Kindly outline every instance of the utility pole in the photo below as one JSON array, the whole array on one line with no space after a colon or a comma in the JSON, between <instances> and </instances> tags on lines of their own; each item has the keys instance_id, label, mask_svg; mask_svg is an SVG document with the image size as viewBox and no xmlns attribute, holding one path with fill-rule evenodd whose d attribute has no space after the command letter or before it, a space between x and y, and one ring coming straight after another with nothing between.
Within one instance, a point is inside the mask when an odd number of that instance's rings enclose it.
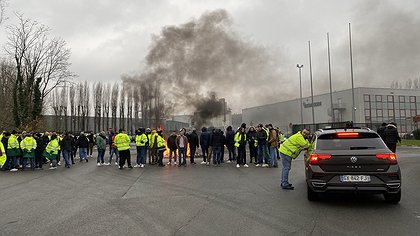
<instances>
[{"instance_id":1,"label":"utility pole","mask_svg":"<svg viewBox=\"0 0 420 236\"><path fill-rule=\"evenodd\" d=\"M302 81L301 70L303 67L303 65L301 65L297 64L297 67L299 71L299 75L300 87L300 106L301 114L300 112L301 118L301 124L303 124L303 110L302 95Z\"/></svg>"},{"instance_id":2,"label":"utility pole","mask_svg":"<svg viewBox=\"0 0 420 236\"><path fill-rule=\"evenodd\" d=\"M333 104L332 87L332 81L331 64L330 47L330 43L329 34L327 31L327 36L328 54L328 59L329 77L330 95L331 106L332 122L333 124L335 121L335 114Z\"/></svg>"},{"instance_id":3,"label":"utility pole","mask_svg":"<svg viewBox=\"0 0 420 236\"><path fill-rule=\"evenodd\" d=\"M350 56L350 61L351 77L352 95L352 122L355 123L355 112L356 110L355 103L354 84L353 71L353 63L352 46L352 42L351 27L351 23L349 23L349 38Z\"/></svg>"},{"instance_id":4,"label":"utility pole","mask_svg":"<svg viewBox=\"0 0 420 236\"><path fill-rule=\"evenodd\" d=\"M314 108L313 89L313 83L312 70L311 53L311 45L310 41L308 41L309 53L309 58L310 74L311 90L311 101L312 105L311 103L312 111L312 124L315 125L315 121Z\"/></svg>"}]
</instances>

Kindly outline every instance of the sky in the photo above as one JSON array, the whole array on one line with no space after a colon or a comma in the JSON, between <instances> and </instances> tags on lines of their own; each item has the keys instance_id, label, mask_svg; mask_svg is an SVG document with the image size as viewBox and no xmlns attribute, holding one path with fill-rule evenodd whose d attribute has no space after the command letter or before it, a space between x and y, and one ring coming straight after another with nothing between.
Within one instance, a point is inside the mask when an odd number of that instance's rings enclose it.
<instances>
[{"instance_id":1,"label":"sky","mask_svg":"<svg viewBox=\"0 0 420 236\"><path fill-rule=\"evenodd\" d=\"M348 35L348 25L351 21L353 37L354 71L355 86L389 87L392 81L397 80L403 81L420 77L420 13L420 1L412 0L395 1L387 0L263 0L259 1L243 0L210 0L206 1L170 0L139 1L133 0L8 0L6 11L7 19L0 27L0 45L4 45L6 38L6 26L16 23L16 12L48 26L51 30L51 35L63 38L71 50L71 70L78 75L75 81L120 81L123 74L133 75L141 73L152 42L152 35L158 35L164 26L181 24L200 17L204 12L219 9L225 9L233 20L233 30L245 40L255 45L263 47L276 61L275 65L279 75L278 81L273 81L272 86L278 89L278 93L266 102L275 102L297 98L299 94L299 79L296 64L303 64L302 78L304 83L304 96L310 94L309 79L308 40L311 40L314 87L315 95L328 92L328 74L326 32L330 32L333 85L334 90L350 89L350 79ZM251 102L242 102L237 98L232 98L234 111L238 111L242 108L258 105ZM0 50L0 56L5 57L5 50Z\"/></svg>"}]
</instances>

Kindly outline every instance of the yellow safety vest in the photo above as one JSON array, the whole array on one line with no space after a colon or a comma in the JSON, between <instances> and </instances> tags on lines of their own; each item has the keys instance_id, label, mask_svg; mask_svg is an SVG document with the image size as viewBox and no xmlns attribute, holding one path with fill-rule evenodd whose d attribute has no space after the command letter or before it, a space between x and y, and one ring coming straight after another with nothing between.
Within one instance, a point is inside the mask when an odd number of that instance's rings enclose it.
<instances>
[{"instance_id":1,"label":"yellow safety vest","mask_svg":"<svg viewBox=\"0 0 420 236\"><path fill-rule=\"evenodd\" d=\"M47 146L45 150L45 151L49 153L49 154L56 155L58 154L59 147L59 143L57 139L54 139L50 141Z\"/></svg>"},{"instance_id":2,"label":"yellow safety vest","mask_svg":"<svg viewBox=\"0 0 420 236\"><path fill-rule=\"evenodd\" d=\"M141 134L143 135L136 135L136 146L142 147L146 146L148 139L146 134Z\"/></svg>"},{"instance_id":3,"label":"yellow safety vest","mask_svg":"<svg viewBox=\"0 0 420 236\"><path fill-rule=\"evenodd\" d=\"M21 144L20 142L21 148L22 150L31 151L35 149L36 149L37 145L36 140L32 137L25 137L21 142Z\"/></svg>"},{"instance_id":4,"label":"yellow safety vest","mask_svg":"<svg viewBox=\"0 0 420 236\"><path fill-rule=\"evenodd\" d=\"M114 140L114 143L118 150L119 151L129 150L130 149L130 145L131 141L128 135L123 133L119 133L118 136L117 134Z\"/></svg>"},{"instance_id":5,"label":"yellow safety vest","mask_svg":"<svg viewBox=\"0 0 420 236\"><path fill-rule=\"evenodd\" d=\"M4 165L7 159L5 150L4 146L0 141L0 148L1 152L0 161L0 168Z\"/></svg>"},{"instance_id":6,"label":"yellow safety vest","mask_svg":"<svg viewBox=\"0 0 420 236\"><path fill-rule=\"evenodd\" d=\"M298 157L300 153L303 149L309 148L310 144L309 143L303 136L300 131L295 134L291 136L283 142L279 149L280 153L281 153L290 157L294 159Z\"/></svg>"},{"instance_id":7,"label":"yellow safety vest","mask_svg":"<svg viewBox=\"0 0 420 236\"><path fill-rule=\"evenodd\" d=\"M235 135L235 141L234 139L235 143L235 147L239 147L240 145L241 137L240 132L237 132ZM246 141L246 133L241 134L244 136L244 141Z\"/></svg>"},{"instance_id":8,"label":"yellow safety vest","mask_svg":"<svg viewBox=\"0 0 420 236\"><path fill-rule=\"evenodd\" d=\"M19 148L19 144L18 140L16 136L12 134L9 138L8 141L8 145L7 149L12 149Z\"/></svg>"}]
</instances>

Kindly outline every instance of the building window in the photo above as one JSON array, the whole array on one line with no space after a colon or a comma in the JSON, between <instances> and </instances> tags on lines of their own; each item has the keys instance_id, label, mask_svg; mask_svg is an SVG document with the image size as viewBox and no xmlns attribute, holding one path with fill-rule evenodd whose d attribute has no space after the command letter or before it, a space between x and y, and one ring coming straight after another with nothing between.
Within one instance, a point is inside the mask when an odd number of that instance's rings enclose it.
<instances>
[{"instance_id":1,"label":"building window","mask_svg":"<svg viewBox=\"0 0 420 236\"><path fill-rule=\"evenodd\" d=\"M387 101L390 102L392 102L393 104L394 100L394 97L392 95L388 95L387 97Z\"/></svg>"},{"instance_id":2,"label":"building window","mask_svg":"<svg viewBox=\"0 0 420 236\"><path fill-rule=\"evenodd\" d=\"M399 102L401 103L405 103L405 96L399 96Z\"/></svg>"},{"instance_id":3,"label":"building window","mask_svg":"<svg viewBox=\"0 0 420 236\"><path fill-rule=\"evenodd\" d=\"M390 110L392 109L388 110L388 116L389 118L393 118L394 116L394 110Z\"/></svg>"},{"instance_id":4,"label":"building window","mask_svg":"<svg viewBox=\"0 0 420 236\"><path fill-rule=\"evenodd\" d=\"M370 102L370 95L366 94L364 96L364 101L366 102Z\"/></svg>"},{"instance_id":5,"label":"building window","mask_svg":"<svg viewBox=\"0 0 420 236\"><path fill-rule=\"evenodd\" d=\"M376 102L382 102L382 96L380 95L376 95L375 98Z\"/></svg>"},{"instance_id":6,"label":"building window","mask_svg":"<svg viewBox=\"0 0 420 236\"><path fill-rule=\"evenodd\" d=\"M406 133L407 132L407 128L405 124L401 124L400 127L402 133Z\"/></svg>"},{"instance_id":7,"label":"building window","mask_svg":"<svg viewBox=\"0 0 420 236\"><path fill-rule=\"evenodd\" d=\"M400 110L400 116L401 118L405 118L406 117L406 113L405 110Z\"/></svg>"},{"instance_id":8,"label":"building window","mask_svg":"<svg viewBox=\"0 0 420 236\"><path fill-rule=\"evenodd\" d=\"M392 103L388 103L388 109L394 109L394 104Z\"/></svg>"},{"instance_id":9,"label":"building window","mask_svg":"<svg viewBox=\"0 0 420 236\"><path fill-rule=\"evenodd\" d=\"M410 116L413 117L417 115L416 110L410 110Z\"/></svg>"},{"instance_id":10,"label":"building window","mask_svg":"<svg viewBox=\"0 0 420 236\"><path fill-rule=\"evenodd\" d=\"M379 110L378 108L377 113L377 117L383 117L383 110Z\"/></svg>"},{"instance_id":11,"label":"building window","mask_svg":"<svg viewBox=\"0 0 420 236\"><path fill-rule=\"evenodd\" d=\"M411 96L409 97L410 103L416 103L416 97L415 96Z\"/></svg>"},{"instance_id":12,"label":"building window","mask_svg":"<svg viewBox=\"0 0 420 236\"><path fill-rule=\"evenodd\" d=\"M370 117L371 116L371 112L370 109L366 109L365 108L364 113L366 117Z\"/></svg>"}]
</instances>

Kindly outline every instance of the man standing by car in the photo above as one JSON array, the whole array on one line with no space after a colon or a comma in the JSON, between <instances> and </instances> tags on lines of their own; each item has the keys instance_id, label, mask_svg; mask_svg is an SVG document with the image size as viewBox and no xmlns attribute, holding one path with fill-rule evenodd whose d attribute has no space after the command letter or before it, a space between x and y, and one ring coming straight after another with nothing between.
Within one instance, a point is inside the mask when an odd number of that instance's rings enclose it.
<instances>
[{"instance_id":1,"label":"man standing by car","mask_svg":"<svg viewBox=\"0 0 420 236\"><path fill-rule=\"evenodd\" d=\"M310 145L307 139L308 139L310 133L308 129L304 129L291 136L281 145L279 150L282 161L282 168L281 185L282 189L293 190L294 188L288 181L289 172L291 168L292 159L296 159L299 155L302 150L308 149Z\"/></svg>"},{"instance_id":2,"label":"man standing by car","mask_svg":"<svg viewBox=\"0 0 420 236\"><path fill-rule=\"evenodd\" d=\"M394 153L396 153L396 148L397 142L401 142L401 138L399 136L396 123L392 122L386 126L386 128L384 131L384 141L388 148Z\"/></svg>"}]
</instances>

